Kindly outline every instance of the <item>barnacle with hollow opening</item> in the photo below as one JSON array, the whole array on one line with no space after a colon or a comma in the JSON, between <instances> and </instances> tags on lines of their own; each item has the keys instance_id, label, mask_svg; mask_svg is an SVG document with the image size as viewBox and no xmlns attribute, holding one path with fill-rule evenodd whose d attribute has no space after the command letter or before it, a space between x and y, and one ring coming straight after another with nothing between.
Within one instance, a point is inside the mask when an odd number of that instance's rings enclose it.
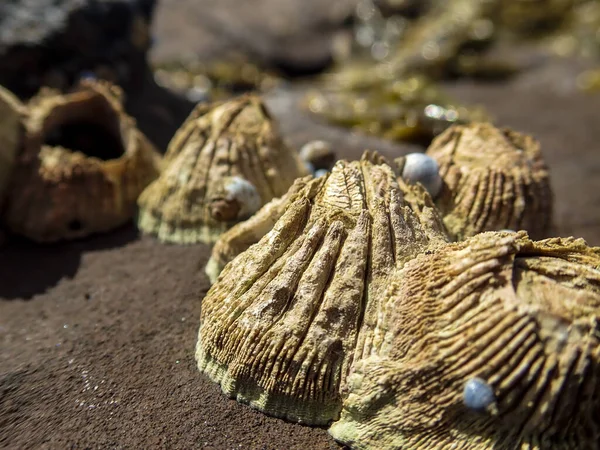
<instances>
[{"instance_id":1,"label":"barnacle with hollow opening","mask_svg":"<svg viewBox=\"0 0 600 450\"><path fill-rule=\"evenodd\" d=\"M341 392L353 355L369 354L371 348L378 345L379 335L368 332L376 327L380 314L379 301L395 269L422 252L448 242L448 237L431 199L424 189L404 184L382 158L367 153L360 162L338 161L331 172L323 177L297 182L282 208L280 217L262 239L227 264L203 300L196 356L199 369L220 385L225 393L271 415L309 424L324 425L337 418L342 406Z\"/></svg>"},{"instance_id":2,"label":"barnacle with hollow opening","mask_svg":"<svg viewBox=\"0 0 600 450\"><path fill-rule=\"evenodd\" d=\"M500 129L488 123L474 123L467 125L455 125L436 137L425 153L438 161L440 174L444 182L440 193L436 199L436 204L444 215L444 221L449 231L459 240L484 231L493 231L502 229L525 230L535 239L546 237L551 229L553 199L547 167L542 157L539 142L530 136L508 129Z\"/></svg>"},{"instance_id":3,"label":"barnacle with hollow opening","mask_svg":"<svg viewBox=\"0 0 600 450\"><path fill-rule=\"evenodd\" d=\"M3 203L5 192L10 181L18 153L21 148L23 133L22 117L24 110L24 106L16 96L0 85L0 208Z\"/></svg>"},{"instance_id":4,"label":"barnacle with hollow opening","mask_svg":"<svg viewBox=\"0 0 600 450\"><path fill-rule=\"evenodd\" d=\"M356 354L348 377L341 418L329 429L334 438L356 449L496 449L597 449L600 441L600 318L600 248L589 248L582 239L567 238L533 241L522 231L517 233L499 232L482 233L465 241L436 248L409 261L395 275L386 294L379 300L380 320L374 330L360 330L380 337L369 353Z\"/></svg>"},{"instance_id":5,"label":"barnacle with hollow opening","mask_svg":"<svg viewBox=\"0 0 600 450\"><path fill-rule=\"evenodd\" d=\"M170 143L165 158L165 169L159 178L144 191L138 200L139 208L138 226L145 233L156 235L162 241L178 243L213 242L224 232L236 223L253 215L259 208L272 199L284 194L296 178L307 175L307 169L296 153L285 145L277 130L274 122L261 99L254 95L246 95L230 101L198 105L177 132Z\"/></svg>"},{"instance_id":6,"label":"barnacle with hollow opening","mask_svg":"<svg viewBox=\"0 0 600 450\"><path fill-rule=\"evenodd\" d=\"M136 128L134 120L123 111L120 89L106 82L83 80L73 92L63 94L47 89L32 99L25 109L23 149L17 161L4 212L4 220L10 230L34 240L43 242L76 238L113 229L125 223L134 216L138 194L159 174L161 158L147 138Z\"/></svg>"}]
</instances>

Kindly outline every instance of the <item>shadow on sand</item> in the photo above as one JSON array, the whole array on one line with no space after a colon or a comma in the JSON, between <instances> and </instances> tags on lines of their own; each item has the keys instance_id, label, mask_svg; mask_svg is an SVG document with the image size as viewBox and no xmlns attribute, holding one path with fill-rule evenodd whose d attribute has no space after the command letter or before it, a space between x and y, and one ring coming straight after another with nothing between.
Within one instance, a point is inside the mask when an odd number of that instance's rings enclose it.
<instances>
[{"instance_id":1,"label":"shadow on sand","mask_svg":"<svg viewBox=\"0 0 600 450\"><path fill-rule=\"evenodd\" d=\"M0 248L0 300L29 299L55 285L63 278L71 278L77 273L83 253L113 248L122 246L137 239L139 235L137 230L133 224L129 224L109 233L96 235L74 241L69 241L50 244L38 244L16 236L10 236L4 246Z\"/></svg>"}]
</instances>

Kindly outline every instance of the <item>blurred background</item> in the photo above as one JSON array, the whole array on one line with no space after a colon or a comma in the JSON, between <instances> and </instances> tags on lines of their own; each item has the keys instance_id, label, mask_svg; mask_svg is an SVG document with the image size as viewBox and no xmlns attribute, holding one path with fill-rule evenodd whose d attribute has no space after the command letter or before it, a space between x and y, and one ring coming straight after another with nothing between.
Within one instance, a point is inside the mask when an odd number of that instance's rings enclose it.
<instances>
[{"instance_id":1,"label":"blurred background","mask_svg":"<svg viewBox=\"0 0 600 450\"><path fill-rule=\"evenodd\" d=\"M307 109L331 122L397 141L419 141L426 144L447 122L490 117L483 111L449 97L437 88L441 84L464 79L501 83L518 74L528 73L560 57L570 60L560 84L552 89L593 91L600 84L598 72L592 70L597 63L600 49L600 6L597 0L329 0L258 0L251 2L222 0L4 0L0 5L0 83L24 98L34 95L42 85L65 90L83 76L99 77L120 84L128 94L128 109L139 119L142 129L162 148L195 102L227 97L248 90L268 91L291 83L320 89L307 97Z\"/></svg>"}]
</instances>

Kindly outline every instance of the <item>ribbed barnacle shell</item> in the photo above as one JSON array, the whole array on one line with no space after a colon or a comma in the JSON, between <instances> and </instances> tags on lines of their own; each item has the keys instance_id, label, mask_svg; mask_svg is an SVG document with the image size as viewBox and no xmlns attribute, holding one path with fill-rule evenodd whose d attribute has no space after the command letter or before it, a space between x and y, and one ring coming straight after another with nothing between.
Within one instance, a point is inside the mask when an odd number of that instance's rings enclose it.
<instances>
[{"instance_id":1,"label":"ribbed barnacle shell","mask_svg":"<svg viewBox=\"0 0 600 450\"><path fill-rule=\"evenodd\" d=\"M144 191L138 202L140 209L138 225L141 230L149 234L157 235L160 240L174 243L213 242L225 231L241 220L249 217L268 201L285 193L296 178L307 175L307 170L296 153L285 145L277 131L275 123L258 96L246 95L230 101L198 105L177 132L170 143L165 158L166 167L161 176ZM238 177L254 187L261 202L247 202L248 197L240 196L235 197L236 202L223 203L223 193L231 188L231 177Z\"/></svg>"},{"instance_id":2,"label":"ribbed barnacle shell","mask_svg":"<svg viewBox=\"0 0 600 450\"><path fill-rule=\"evenodd\" d=\"M24 111L24 105L9 91L0 85L0 208L3 202L6 189L10 180L18 153L21 147L23 131L22 122L22 115Z\"/></svg>"},{"instance_id":3,"label":"ribbed barnacle shell","mask_svg":"<svg viewBox=\"0 0 600 450\"><path fill-rule=\"evenodd\" d=\"M547 167L541 155L539 142L527 135L507 129L499 129L488 123L475 123L467 125L451 127L436 138L428 149L426 154L437 160L444 183L441 193L436 198L436 204L444 215L444 221L449 231L460 240L484 231L496 231L501 229L526 230L534 238L538 239L547 236L552 220L552 196Z\"/></svg>"},{"instance_id":4,"label":"ribbed barnacle shell","mask_svg":"<svg viewBox=\"0 0 600 450\"><path fill-rule=\"evenodd\" d=\"M4 221L11 230L36 241L52 241L75 238L116 228L132 218L136 208L136 200L140 193L159 173L160 156L144 135L137 129L134 120L123 111L120 88L105 82L85 80L72 92L64 95L51 90L44 90L27 104L23 149L17 162L4 213Z\"/></svg>"},{"instance_id":5,"label":"ribbed barnacle shell","mask_svg":"<svg viewBox=\"0 0 600 450\"><path fill-rule=\"evenodd\" d=\"M203 301L196 355L199 369L220 385L225 393L268 414L304 423L322 425L338 418L342 400L340 393L353 354L360 348L366 352L378 342L379 336L368 332L376 327L380 311L378 301L385 289L389 278L396 268L419 253L448 241L443 225L429 196L422 188L408 186L396 181L396 173L378 157L366 154L360 162L338 161L330 174L307 182L299 191L270 231L257 243L231 261L223 270ZM359 329L362 337L357 341Z\"/></svg>"},{"instance_id":6,"label":"ribbed barnacle shell","mask_svg":"<svg viewBox=\"0 0 600 450\"><path fill-rule=\"evenodd\" d=\"M356 449L449 449L484 450L599 449L600 442L600 248L589 248L582 239L550 239L534 242L522 231L518 233L500 232L483 233L462 242L439 247L408 262L397 273L380 302L381 319L373 333L381 337L370 353L355 355L340 421L334 423L329 432L338 440Z\"/></svg>"},{"instance_id":7,"label":"ribbed barnacle shell","mask_svg":"<svg viewBox=\"0 0 600 450\"><path fill-rule=\"evenodd\" d=\"M296 179L286 194L271 201L262 207L258 212L248 219L235 225L220 236L213 247L211 255L205 270L211 282L213 284L224 266L238 255L257 242L271 230L287 209L300 195L307 195L302 189L313 179L312 175ZM318 184L313 183L310 185L316 188Z\"/></svg>"}]
</instances>

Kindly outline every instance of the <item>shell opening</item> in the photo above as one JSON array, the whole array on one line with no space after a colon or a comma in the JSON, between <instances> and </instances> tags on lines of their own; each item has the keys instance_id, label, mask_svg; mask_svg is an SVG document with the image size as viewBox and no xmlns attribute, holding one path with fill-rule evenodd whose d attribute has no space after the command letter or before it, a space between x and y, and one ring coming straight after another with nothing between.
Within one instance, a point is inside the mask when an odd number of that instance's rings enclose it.
<instances>
[{"instance_id":1,"label":"shell opening","mask_svg":"<svg viewBox=\"0 0 600 450\"><path fill-rule=\"evenodd\" d=\"M83 225L83 224L80 220L76 219L72 219L74 220L69 221L67 225L68 230L73 232L80 231L84 228Z\"/></svg>"},{"instance_id":2,"label":"shell opening","mask_svg":"<svg viewBox=\"0 0 600 450\"><path fill-rule=\"evenodd\" d=\"M113 107L108 100L99 95L90 95L86 93L86 97L74 102L70 102L56 106L46 119L43 127L44 145L59 146L72 151L78 151L90 157L94 157L103 160L119 159L125 152L124 140L121 132L118 112Z\"/></svg>"}]
</instances>

